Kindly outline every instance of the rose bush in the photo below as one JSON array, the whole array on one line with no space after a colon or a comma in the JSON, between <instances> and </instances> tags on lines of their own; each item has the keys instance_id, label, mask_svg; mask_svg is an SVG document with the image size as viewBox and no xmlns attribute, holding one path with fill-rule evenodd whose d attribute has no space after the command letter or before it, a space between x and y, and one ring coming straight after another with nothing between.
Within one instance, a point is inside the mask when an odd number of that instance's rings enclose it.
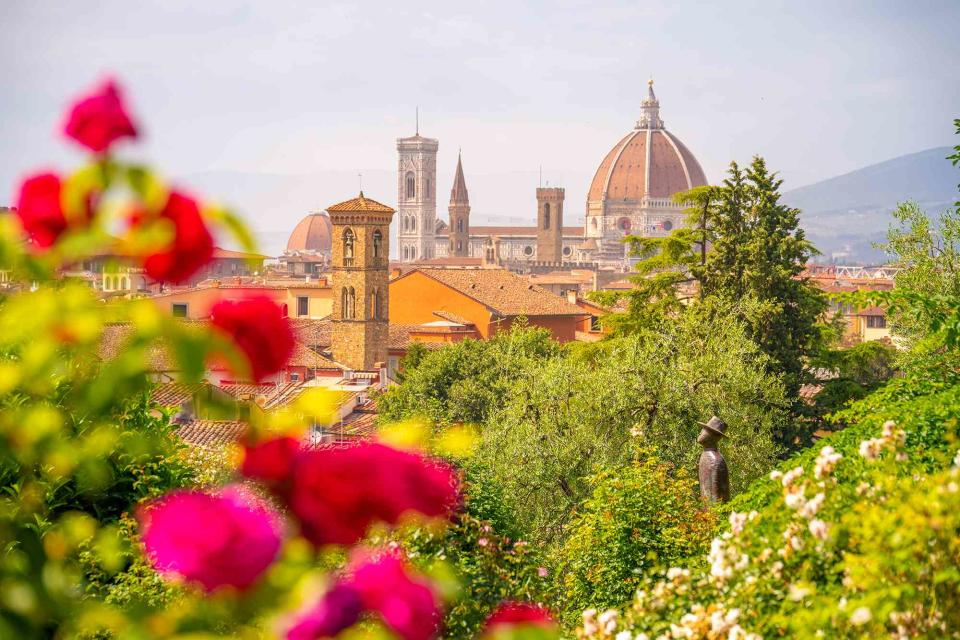
<instances>
[{"instance_id":1,"label":"rose bush","mask_svg":"<svg viewBox=\"0 0 960 640\"><path fill-rule=\"evenodd\" d=\"M172 188L148 167L127 162L115 154L116 142L140 135L115 83L109 82L69 107L63 132L93 153L87 164L68 174L37 173L21 187L16 215L0 217L0 265L11 277L0 295L0 541L0 637L181 637L185 634L282 635L295 639L329 637L356 625L365 632L411 640L434 638L439 632L446 589L436 567L416 572L399 547L349 552L373 528L435 519L441 528L460 503L459 477L452 466L417 450L400 449L382 442L306 450L296 439L306 425L289 414L269 434L253 429L241 469L234 469L230 455L187 455L172 433L168 414L146 400L152 386L150 361L161 351L175 361L181 383L198 382L211 360L224 360L235 370L258 380L283 368L294 344L289 322L273 302L253 299L215 305L210 324L184 323L161 313L148 299L114 299L108 304L98 301L89 287L64 275L90 256L119 255L156 282L182 282L209 262L217 234L230 233L249 251L249 235L234 215ZM327 557L348 554L354 559L334 575ZM315 408L308 417L319 420L325 412ZM217 459L218 469L197 468Z\"/></svg>"}]
</instances>

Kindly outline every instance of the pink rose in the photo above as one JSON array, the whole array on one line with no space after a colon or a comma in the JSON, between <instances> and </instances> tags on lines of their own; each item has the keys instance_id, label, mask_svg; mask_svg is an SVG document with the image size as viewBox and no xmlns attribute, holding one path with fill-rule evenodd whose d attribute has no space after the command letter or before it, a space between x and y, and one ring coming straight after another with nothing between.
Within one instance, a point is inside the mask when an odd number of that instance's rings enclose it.
<instances>
[{"instance_id":1,"label":"pink rose","mask_svg":"<svg viewBox=\"0 0 960 640\"><path fill-rule=\"evenodd\" d=\"M348 628L357 622L363 611L363 604L357 590L348 583L342 582L335 585L325 594L318 604L296 620L286 634L286 640L315 640L321 638L333 638L340 632Z\"/></svg>"},{"instance_id":2,"label":"pink rose","mask_svg":"<svg viewBox=\"0 0 960 640\"><path fill-rule=\"evenodd\" d=\"M96 153L103 153L117 140L125 137L137 138L136 127L127 113L118 87L111 79L100 85L96 91L79 99L71 106L64 128L66 135Z\"/></svg>"},{"instance_id":3,"label":"pink rose","mask_svg":"<svg viewBox=\"0 0 960 640\"><path fill-rule=\"evenodd\" d=\"M191 582L199 582L207 592L226 586L244 589L253 584L276 558L281 542L280 516L261 500L236 487L230 487L216 494L183 490L172 492L146 505L139 514L143 544L147 555L156 570L169 576L179 576Z\"/></svg>"},{"instance_id":4,"label":"pink rose","mask_svg":"<svg viewBox=\"0 0 960 640\"><path fill-rule=\"evenodd\" d=\"M436 636L441 618L441 612L434 593L427 583L412 576L403 561L396 554L386 554L376 559L367 561L354 568L350 583L358 592L366 610L377 612L389 628L404 640L428 640Z\"/></svg>"}]
</instances>

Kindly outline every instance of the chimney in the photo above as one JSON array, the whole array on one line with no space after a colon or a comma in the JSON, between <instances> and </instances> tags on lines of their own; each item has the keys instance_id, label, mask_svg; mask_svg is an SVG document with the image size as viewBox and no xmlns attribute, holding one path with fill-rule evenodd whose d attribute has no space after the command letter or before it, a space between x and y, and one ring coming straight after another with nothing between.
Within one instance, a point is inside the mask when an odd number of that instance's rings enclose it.
<instances>
[{"instance_id":1,"label":"chimney","mask_svg":"<svg viewBox=\"0 0 960 640\"><path fill-rule=\"evenodd\" d=\"M577 305L578 293L576 289L570 289L566 291L566 296L568 303Z\"/></svg>"}]
</instances>

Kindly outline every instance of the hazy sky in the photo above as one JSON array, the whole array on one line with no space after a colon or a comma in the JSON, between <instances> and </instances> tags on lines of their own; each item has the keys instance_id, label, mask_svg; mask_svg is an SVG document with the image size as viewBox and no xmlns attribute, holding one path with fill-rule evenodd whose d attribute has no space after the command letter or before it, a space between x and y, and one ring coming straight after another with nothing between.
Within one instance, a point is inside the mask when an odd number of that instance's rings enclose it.
<instances>
[{"instance_id":1,"label":"hazy sky","mask_svg":"<svg viewBox=\"0 0 960 640\"><path fill-rule=\"evenodd\" d=\"M588 175L637 118L647 79L652 73L666 124L698 157L711 181L718 182L728 161L761 153L794 187L902 154L953 142L952 119L960 116L960 1L842 2L525 1L495 2L345 2L274 0L267 2L2 0L0 8L0 172L4 199L25 170L44 164L65 168L79 156L60 142L55 131L66 101L107 72L120 77L147 134L145 147L128 152L158 162L166 172L181 175L221 170L305 175L329 170L394 171L396 137L413 133L415 105L420 105L422 133L441 139L441 168L451 172L459 146L469 174L536 170L542 164L547 178ZM393 203L392 192L375 195ZM441 202L450 186L440 184Z\"/></svg>"}]
</instances>

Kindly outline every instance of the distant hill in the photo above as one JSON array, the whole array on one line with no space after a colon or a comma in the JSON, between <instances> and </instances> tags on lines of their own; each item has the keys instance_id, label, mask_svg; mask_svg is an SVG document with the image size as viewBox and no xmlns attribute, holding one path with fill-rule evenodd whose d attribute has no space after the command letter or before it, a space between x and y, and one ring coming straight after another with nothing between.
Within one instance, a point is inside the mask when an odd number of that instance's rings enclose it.
<instances>
[{"instance_id":1,"label":"distant hill","mask_svg":"<svg viewBox=\"0 0 960 640\"><path fill-rule=\"evenodd\" d=\"M823 253L821 260L876 262L884 260L884 254L872 248L871 243L884 240L891 218L890 214L900 202L914 200L931 216L951 206L957 197L957 184L960 180L960 173L945 159L953 150L948 147L939 147L902 156L787 192L783 196L783 201L802 210L801 222L809 237Z\"/></svg>"}]
</instances>

